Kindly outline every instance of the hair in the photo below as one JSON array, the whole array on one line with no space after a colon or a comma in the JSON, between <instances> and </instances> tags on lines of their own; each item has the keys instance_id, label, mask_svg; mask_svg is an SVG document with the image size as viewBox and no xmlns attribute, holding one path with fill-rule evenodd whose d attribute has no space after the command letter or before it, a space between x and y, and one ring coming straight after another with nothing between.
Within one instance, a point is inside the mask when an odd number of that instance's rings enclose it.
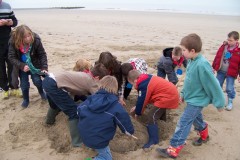
<instances>
[{"instance_id":1,"label":"hair","mask_svg":"<svg viewBox=\"0 0 240 160\"><path fill-rule=\"evenodd\" d=\"M73 71L81 72L80 71L82 72L86 70L89 71L92 67L91 62L87 60L83 59L79 59L76 63L74 67L73 66Z\"/></svg>"},{"instance_id":2,"label":"hair","mask_svg":"<svg viewBox=\"0 0 240 160\"><path fill-rule=\"evenodd\" d=\"M182 56L182 49L178 46L176 47L174 47L172 51L172 54L175 56Z\"/></svg>"},{"instance_id":3,"label":"hair","mask_svg":"<svg viewBox=\"0 0 240 160\"><path fill-rule=\"evenodd\" d=\"M237 31L233 31L229 33L228 36L229 38L232 37L235 39L233 40L239 40L239 33Z\"/></svg>"},{"instance_id":4,"label":"hair","mask_svg":"<svg viewBox=\"0 0 240 160\"><path fill-rule=\"evenodd\" d=\"M190 34L186 36L183 38L182 39L180 45L184 46L184 47L190 51L190 50L194 49L196 53L197 52L200 52L202 48L202 43L201 39L197 34L193 33L191 34Z\"/></svg>"},{"instance_id":5,"label":"hair","mask_svg":"<svg viewBox=\"0 0 240 160\"><path fill-rule=\"evenodd\" d=\"M95 64L102 63L107 69L113 73L115 72L117 66L118 67L120 65L118 64L122 62L118 61L116 57L111 54L111 53L107 51L108 52L102 52L99 57L99 58L95 63Z\"/></svg>"},{"instance_id":6,"label":"hair","mask_svg":"<svg viewBox=\"0 0 240 160\"><path fill-rule=\"evenodd\" d=\"M32 37L32 41L31 43L35 42L34 41L34 34L28 26L24 25L21 25L17 27L12 31L11 35L12 39L12 41L16 49L19 49L22 44L24 44L24 34L26 33L30 33L31 37Z\"/></svg>"},{"instance_id":7,"label":"hair","mask_svg":"<svg viewBox=\"0 0 240 160\"><path fill-rule=\"evenodd\" d=\"M129 72L130 71L134 69L131 63L123 63L121 66L121 70L123 77L127 77Z\"/></svg>"},{"instance_id":8,"label":"hair","mask_svg":"<svg viewBox=\"0 0 240 160\"><path fill-rule=\"evenodd\" d=\"M117 94L118 90L118 84L117 79L113 76L108 75L104 77L99 81L99 88L102 89L106 90L108 92L113 94Z\"/></svg>"},{"instance_id":9,"label":"hair","mask_svg":"<svg viewBox=\"0 0 240 160\"><path fill-rule=\"evenodd\" d=\"M94 66L91 70L91 72L94 77L98 76L100 80L101 79L105 76L110 74L108 72L108 71L104 65L102 64L98 64Z\"/></svg>"},{"instance_id":10,"label":"hair","mask_svg":"<svg viewBox=\"0 0 240 160\"><path fill-rule=\"evenodd\" d=\"M138 80L138 77L142 74L137 70L131 70L128 74L128 81L130 82L134 82L137 78Z\"/></svg>"},{"instance_id":11,"label":"hair","mask_svg":"<svg viewBox=\"0 0 240 160\"><path fill-rule=\"evenodd\" d=\"M117 57L113 56L110 52L106 51L107 52L102 52L99 57L99 58L95 63L95 65L101 63L105 66L108 71L110 75L112 75L116 77L118 82L118 87L120 88L122 84L122 79L121 66L121 62L117 60Z\"/></svg>"}]
</instances>

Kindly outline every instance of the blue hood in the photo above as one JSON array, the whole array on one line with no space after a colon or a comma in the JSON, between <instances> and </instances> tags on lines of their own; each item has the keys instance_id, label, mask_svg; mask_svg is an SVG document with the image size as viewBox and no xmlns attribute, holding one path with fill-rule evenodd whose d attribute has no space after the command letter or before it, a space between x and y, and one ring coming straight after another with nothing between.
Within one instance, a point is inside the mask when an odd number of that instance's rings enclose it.
<instances>
[{"instance_id":1,"label":"blue hood","mask_svg":"<svg viewBox=\"0 0 240 160\"><path fill-rule=\"evenodd\" d=\"M89 102L88 105L89 110L95 113L101 113L107 110L111 107L113 103L117 103L118 102L118 98L117 96L113 94L108 94L110 93L104 90L105 89L100 89L100 90L96 92L94 96L90 96L88 99Z\"/></svg>"}]
</instances>

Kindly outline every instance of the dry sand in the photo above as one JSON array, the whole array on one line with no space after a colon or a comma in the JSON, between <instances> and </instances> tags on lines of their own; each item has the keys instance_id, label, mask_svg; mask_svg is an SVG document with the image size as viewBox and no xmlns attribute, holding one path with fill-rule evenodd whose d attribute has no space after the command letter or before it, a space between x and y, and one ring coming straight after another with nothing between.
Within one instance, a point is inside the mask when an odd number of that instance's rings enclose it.
<instances>
[{"instance_id":1,"label":"dry sand","mask_svg":"<svg viewBox=\"0 0 240 160\"><path fill-rule=\"evenodd\" d=\"M71 70L75 62L79 58L86 58L93 62L97 59L100 52L105 51L109 51L118 57L119 60L124 61L131 57L140 57L146 59L150 66L154 65L160 56L163 48L169 46L174 46L178 45L182 37L190 33L194 32L200 35L203 41L203 54L212 62L215 53L217 49L226 38L228 32L239 29L240 23L240 17L228 16L219 16L167 13L145 12L113 11L62 10L58 9L53 9L49 10L15 10L16 17L19 19L19 24L27 24L32 30L40 35L48 55L50 73L61 70ZM58 115L56 124L51 127L44 125L44 122L48 106L47 102L42 102L35 87L31 85L30 96L31 98L29 108L22 110L20 106L22 99L13 97L7 100L1 100L0 107L0 160L43 160L47 159L54 160L81 160L96 154L93 150L85 148L71 148L69 133L67 126L67 117L63 114ZM196 133L192 131L187 140L187 144L182 151L179 157L180 160L211 160L215 159L222 160L240 160L240 130L239 121L240 110L239 106L240 98L240 85L236 82L237 97L234 102L234 109L230 112L224 111L220 113L211 105L204 110L204 118L209 124L210 141L200 147L195 147L191 145L191 141L196 137ZM147 139L146 127L134 120L133 121L137 137L140 139L137 141L118 132L110 145L114 160L148 160L161 159L155 150L158 146L166 147L173 133L178 119L185 105L181 105L178 110L168 112L168 122L159 122L160 130L160 143L148 151L143 151L141 147ZM132 93L130 101L127 101L127 111L134 105L136 98L136 94ZM152 68L149 72L157 74Z\"/></svg>"}]
</instances>

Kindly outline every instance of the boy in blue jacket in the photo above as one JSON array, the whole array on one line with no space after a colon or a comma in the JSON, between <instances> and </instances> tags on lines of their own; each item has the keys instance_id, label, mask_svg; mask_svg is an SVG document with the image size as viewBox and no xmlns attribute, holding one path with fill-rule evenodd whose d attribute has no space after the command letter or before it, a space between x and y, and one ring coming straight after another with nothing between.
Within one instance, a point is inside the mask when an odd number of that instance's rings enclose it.
<instances>
[{"instance_id":1,"label":"boy in blue jacket","mask_svg":"<svg viewBox=\"0 0 240 160\"><path fill-rule=\"evenodd\" d=\"M134 133L134 129L130 117L122 105L118 101L117 90L118 92L118 83L115 77L111 76L106 76L99 81L99 85L100 89L94 95L90 96L82 103L78 107L79 122L78 125L79 132L83 142L86 146L94 149L99 153L93 160L112 160L112 156L110 151L109 144L110 140L112 140L115 134L117 126L121 129L122 132L128 135L132 135Z\"/></svg>"}]
</instances>

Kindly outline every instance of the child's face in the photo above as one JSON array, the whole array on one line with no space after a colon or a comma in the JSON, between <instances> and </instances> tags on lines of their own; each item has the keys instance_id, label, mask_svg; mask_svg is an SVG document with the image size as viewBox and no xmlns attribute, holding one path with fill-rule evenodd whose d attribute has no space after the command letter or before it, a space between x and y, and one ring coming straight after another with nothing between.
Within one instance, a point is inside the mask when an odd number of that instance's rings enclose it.
<instances>
[{"instance_id":1,"label":"child's face","mask_svg":"<svg viewBox=\"0 0 240 160\"><path fill-rule=\"evenodd\" d=\"M229 37L227 40L228 42L229 47L230 46L234 46L238 41L239 40L235 40L233 37Z\"/></svg>"},{"instance_id":2,"label":"child's face","mask_svg":"<svg viewBox=\"0 0 240 160\"><path fill-rule=\"evenodd\" d=\"M27 32L24 34L23 40L24 44L29 45L32 41L32 37L31 33Z\"/></svg>"},{"instance_id":3,"label":"child's face","mask_svg":"<svg viewBox=\"0 0 240 160\"><path fill-rule=\"evenodd\" d=\"M137 80L133 81L128 81L136 90L137 88L136 84Z\"/></svg>"},{"instance_id":4,"label":"child's face","mask_svg":"<svg viewBox=\"0 0 240 160\"><path fill-rule=\"evenodd\" d=\"M182 52L185 58L187 59L191 59L196 57L196 53L194 49L193 49L189 51L185 46L181 46L182 50Z\"/></svg>"},{"instance_id":5,"label":"child's face","mask_svg":"<svg viewBox=\"0 0 240 160\"><path fill-rule=\"evenodd\" d=\"M172 58L174 61L178 61L179 60L181 56L176 56L173 54L172 53Z\"/></svg>"}]
</instances>

